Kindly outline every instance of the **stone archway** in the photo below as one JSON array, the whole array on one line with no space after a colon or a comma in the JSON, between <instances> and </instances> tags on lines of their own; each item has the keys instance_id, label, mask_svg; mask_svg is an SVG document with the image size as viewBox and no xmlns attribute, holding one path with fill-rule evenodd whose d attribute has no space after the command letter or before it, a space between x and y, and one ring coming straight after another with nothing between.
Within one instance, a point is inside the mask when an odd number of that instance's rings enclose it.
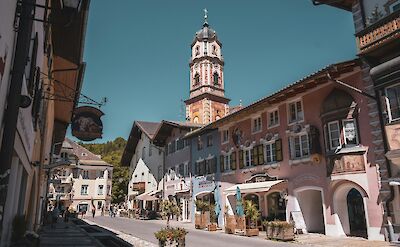
<instances>
[{"instance_id":1,"label":"stone archway","mask_svg":"<svg viewBox=\"0 0 400 247\"><path fill-rule=\"evenodd\" d=\"M323 201L324 201L323 197L322 190L312 187L307 187L307 188L296 191L296 197L305 222L306 226L308 232L321 233L325 233L324 205Z\"/></svg>"}]
</instances>

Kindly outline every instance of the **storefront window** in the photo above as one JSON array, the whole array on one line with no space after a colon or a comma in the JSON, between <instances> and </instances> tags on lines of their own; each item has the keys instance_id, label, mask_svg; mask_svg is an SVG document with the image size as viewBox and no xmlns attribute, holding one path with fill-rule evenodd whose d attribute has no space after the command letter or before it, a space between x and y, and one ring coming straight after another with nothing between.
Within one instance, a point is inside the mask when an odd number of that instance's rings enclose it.
<instances>
[{"instance_id":1,"label":"storefront window","mask_svg":"<svg viewBox=\"0 0 400 247\"><path fill-rule=\"evenodd\" d=\"M268 221L279 220L286 220L286 203L285 199L281 197L279 192L273 192L267 196L267 202L268 214L267 219Z\"/></svg>"}]
</instances>

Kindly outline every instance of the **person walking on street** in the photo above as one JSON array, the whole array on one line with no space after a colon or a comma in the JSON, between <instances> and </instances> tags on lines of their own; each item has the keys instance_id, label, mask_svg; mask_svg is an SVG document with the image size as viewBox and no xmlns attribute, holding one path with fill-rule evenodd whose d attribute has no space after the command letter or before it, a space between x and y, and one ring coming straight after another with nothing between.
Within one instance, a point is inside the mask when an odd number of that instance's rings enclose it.
<instances>
[{"instance_id":1,"label":"person walking on street","mask_svg":"<svg viewBox=\"0 0 400 247\"><path fill-rule=\"evenodd\" d=\"M112 204L110 206L109 213L110 217L113 217L113 212L114 208Z\"/></svg>"},{"instance_id":2,"label":"person walking on street","mask_svg":"<svg viewBox=\"0 0 400 247\"><path fill-rule=\"evenodd\" d=\"M104 204L101 208L101 216L104 216L104 210L105 212L104 206Z\"/></svg>"},{"instance_id":3,"label":"person walking on street","mask_svg":"<svg viewBox=\"0 0 400 247\"><path fill-rule=\"evenodd\" d=\"M94 219L96 211L95 207L92 207L92 216Z\"/></svg>"}]
</instances>

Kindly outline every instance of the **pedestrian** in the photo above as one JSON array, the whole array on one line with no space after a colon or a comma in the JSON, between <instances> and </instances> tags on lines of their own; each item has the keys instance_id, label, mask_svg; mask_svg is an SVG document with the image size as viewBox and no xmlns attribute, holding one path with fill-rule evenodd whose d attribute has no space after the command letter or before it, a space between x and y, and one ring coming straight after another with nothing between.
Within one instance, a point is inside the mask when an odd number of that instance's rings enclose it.
<instances>
[{"instance_id":1,"label":"pedestrian","mask_svg":"<svg viewBox=\"0 0 400 247\"><path fill-rule=\"evenodd\" d=\"M111 204L109 209L109 213L110 217L113 217L113 212L114 208L112 204Z\"/></svg>"},{"instance_id":2,"label":"pedestrian","mask_svg":"<svg viewBox=\"0 0 400 247\"><path fill-rule=\"evenodd\" d=\"M101 216L104 216L104 210L105 212L104 206L104 204L101 208Z\"/></svg>"},{"instance_id":3,"label":"pedestrian","mask_svg":"<svg viewBox=\"0 0 400 247\"><path fill-rule=\"evenodd\" d=\"M68 222L69 218L69 213L70 213L68 209L67 208L64 212L64 221L65 223Z\"/></svg>"},{"instance_id":4,"label":"pedestrian","mask_svg":"<svg viewBox=\"0 0 400 247\"><path fill-rule=\"evenodd\" d=\"M92 216L94 219L96 211L95 207L92 207Z\"/></svg>"}]
</instances>

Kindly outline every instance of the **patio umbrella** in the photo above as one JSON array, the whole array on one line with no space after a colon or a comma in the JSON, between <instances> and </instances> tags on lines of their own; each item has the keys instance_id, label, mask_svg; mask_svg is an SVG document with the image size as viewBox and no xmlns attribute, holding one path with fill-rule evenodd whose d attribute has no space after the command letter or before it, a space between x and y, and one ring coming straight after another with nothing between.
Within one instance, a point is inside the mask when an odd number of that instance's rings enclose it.
<instances>
[{"instance_id":1,"label":"patio umbrella","mask_svg":"<svg viewBox=\"0 0 400 247\"><path fill-rule=\"evenodd\" d=\"M219 198L218 194L219 196L219 189L217 185L216 186L216 187L214 191L215 208L215 212L217 219L218 222L219 215L221 210L220 205Z\"/></svg>"},{"instance_id":2,"label":"patio umbrella","mask_svg":"<svg viewBox=\"0 0 400 247\"><path fill-rule=\"evenodd\" d=\"M238 216L242 216L244 215L244 211L243 206L241 194L239 186L237 186L236 191L236 213Z\"/></svg>"}]
</instances>

